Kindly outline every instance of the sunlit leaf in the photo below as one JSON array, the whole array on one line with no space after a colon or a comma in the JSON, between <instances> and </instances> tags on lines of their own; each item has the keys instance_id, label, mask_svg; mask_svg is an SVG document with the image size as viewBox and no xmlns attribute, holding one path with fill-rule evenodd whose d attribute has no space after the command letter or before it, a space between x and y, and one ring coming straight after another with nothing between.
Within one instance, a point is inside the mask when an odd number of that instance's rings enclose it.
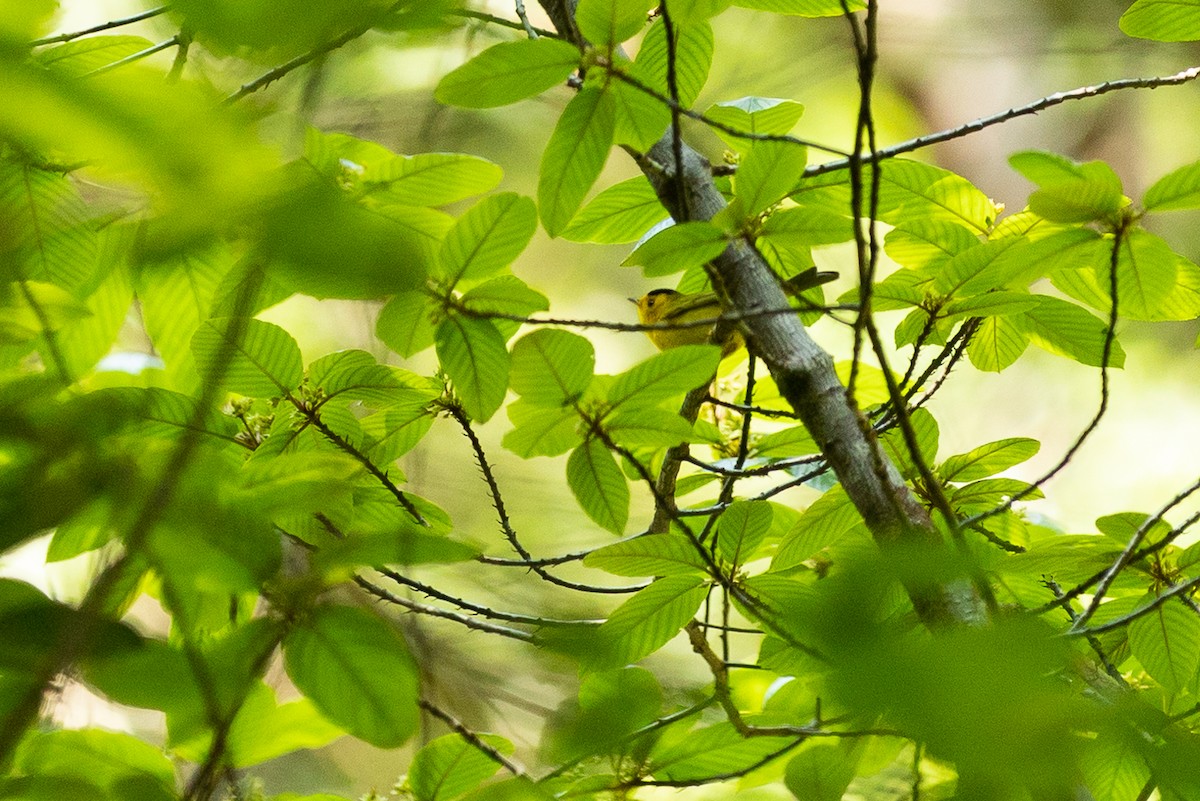
<instances>
[{"instance_id":1,"label":"sunlit leaf","mask_svg":"<svg viewBox=\"0 0 1200 801\"><path fill-rule=\"evenodd\" d=\"M1039 307L1008 318L1018 323L1028 340L1051 352L1059 354L1091 366L1100 366L1103 361L1107 327L1103 321L1075 305L1059 299L1046 296L1039 296ZM1123 367L1125 354L1119 343L1113 338L1108 356L1109 367Z\"/></svg>"},{"instance_id":2,"label":"sunlit leaf","mask_svg":"<svg viewBox=\"0 0 1200 801\"><path fill-rule=\"evenodd\" d=\"M1129 36L1168 42L1189 41L1200 39L1200 0L1136 0L1123 14L1119 22L1121 30Z\"/></svg>"},{"instance_id":3,"label":"sunlit leaf","mask_svg":"<svg viewBox=\"0 0 1200 801\"><path fill-rule=\"evenodd\" d=\"M615 243L633 242L639 239L656 224L664 220L668 215L649 183L642 175L614 185L604 190L579 211L560 235L565 239L578 242Z\"/></svg>"},{"instance_id":4,"label":"sunlit leaf","mask_svg":"<svg viewBox=\"0 0 1200 801\"><path fill-rule=\"evenodd\" d=\"M434 327L430 320L430 314L434 307L433 301L422 291L411 291L397 294L381 309L376 324L376 335L389 347L404 357L410 357L434 344Z\"/></svg>"},{"instance_id":5,"label":"sunlit leaf","mask_svg":"<svg viewBox=\"0 0 1200 801\"><path fill-rule=\"evenodd\" d=\"M730 101L723 101L708 108L705 113L707 117L729 128L752 135L787 135L798 121L804 110L804 106L792 100L752 96ZM758 143L755 139L739 136L714 127L714 132L729 146L742 153L748 152Z\"/></svg>"},{"instance_id":6,"label":"sunlit leaf","mask_svg":"<svg viewBox=\"0 0 1200 801\"><path fill-rule=\"evenodd\" d=\"M565 406L577 401L591 381L595 362L595 354L591 343L584 337L565 331L542 329L522 337L512 349L511 387L528 402L548 406Z\"/></svg>"},{"instance_id":7,"label":"sunlit leaf","mask_svg":"<svg viewBox=\"0 0 1200 801\"><path fill-rule=\"evenodd\" d=\"M1029 438L1008 438L977 447L964 454L948 457L939 468L938 472L944 481L962 482L973 481L993 475L1031 458L1040 450L1040 444L1037 440Z\"/></svg>"},{"instance_id":8,"label":"sunlit leaf","mask_svg":"<svg viewBox=\"0 0 1200 801\"><path fill-rule=\"evenodd\" d=\"M507 414L515 427L505 435L502 441L503 446L524 459L536 456L557 456L575 448L583 438L577 430L580 421L575 409L568 407L549 407L530 403L521 398L507 405Z\"/></svg>"},{"instance_id":9,"label":"sunlit leaf","mask_svg":"<svg viewBox=\"0 0 1200 801\"><path fill-rule=\"evenodd\" d=\"M982 371L999 372L1015 362L1025 350L1029 342L1023 323L1014 322L1005 317L988 317L981 320L967 348L967 354L972 364Z\"/></svg>"},{"instance_id":10,"label":"sunlit leaf","mask_svg":"<svg viewBox=\"0 0 1200 801\"><path fill-rule=\"evenodd\" d=\"M1192 163L1176 169L1159 179L1147 189L1143 199L1143 206L1146 211L1160 211L1195 208L1200 205L1200 163ZM1200 23L1200 3L1196 3L1197 22ZM1200 25L1196 28L1200 32Z\"/></svg>"},{"instance_id":11,"label":"sunlit leaf","mask_svg":"<svg viewBox=\"0 0 1200 801\"><path fill-rule=\"evenodd\" d=\"M219 381L231 391L254 397L278 397L297 387L303 375L303 367L299 348L295 340L283 329L273 324L254 319L216 318L203 322L192 337L191 347L201 377L206 381Z\"/></svg>"},{"instance_id":12,"label":"sunlit leaf","mask_svg":"<svg viewBox=\"0 0 1200 801\"><path fill-rule=\"evenodd\" d=\"M736 501L723 511L718 521L717 532L717 545L724 558L734 564L743 564L751 559L770 528L773 512L771 505L765 501Z\"/></svg>"}]
</instances>

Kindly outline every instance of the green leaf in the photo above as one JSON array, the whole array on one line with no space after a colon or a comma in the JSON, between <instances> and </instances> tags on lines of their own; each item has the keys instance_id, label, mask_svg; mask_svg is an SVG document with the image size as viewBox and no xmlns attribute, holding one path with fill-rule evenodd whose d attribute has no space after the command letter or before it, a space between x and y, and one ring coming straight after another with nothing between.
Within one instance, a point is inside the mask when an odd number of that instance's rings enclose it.
<instances>
[{"instance_id":1,"label":"green leaf","mask_svg":"<svg viewBox=\"0 0 1200 801\"><path fill-rule=\"evenodd\" d=\"M1037 296L1040 302L1037 308L1006 318L1018 321L1026 337L1039 347L1091 366L1100 366L1103 359L1103 350L1107 328L1103 321L1077 306L1059 299L1046 296ZM1121 368L1126 354L1114 338L1109 356L1109 366Z\"/></svg>"},{"instance_id":2,"label":"green leaf","mask_svg":"<svg viewBox=\"0 0 1200 801\"><path fill-rule=\"evenodd\" d=\"M97 234L88 220L88 209L74 184L62 175L7 161L0 161L0 217L5 223L0 239L0 253L5 254L0 266L0 276L5 282L20 279L50 282L82 299L95 284L97 277Z\"/></svg>"},{"instance_id":3,"label":"green leaf","mask_svg":"<svg viewBox=\"0 0 1200 801\"><path fill-rule=\"evenodd\" d=\"M639 406L654 405L687 392L709 381L715 373L720 356L718 347L707 345L685 345L660 353L619 375L609 389L607 396L608 404L614 409L626 403Z\"/></svg>"},{"instance_id":4,"label":"green leaf","mask_svg":"<svg viewBox=\"0 0 1200 801\"><path fill-rule=\"evenodd\" d=\"M1146 192L1143 199L1143 206L1146 211L1161 211L1196 208L1200 206L1200 162L1195 162L1176 169L1158 180ZM1200 21L1200 3L1197 3L1197 16Z\"/></svg>"},{"instance_id":5,"label":"green leaf","mask_svg":"<svg viewBox=\"0 0 1200 801\"><path fill-rule=\"evenodd\" d=\"M64 76L77 78L153 46L152 42L142 37L119 35L108 36L98 35L59 44L36 52L33 58L34 62Z\"/></svg>"},{"instance_id":6,"label":"green leaf","mask_svg":"<svg viewBox=\"0 0 1200 801\"><path fill-rule=\"evenodd\" d=\"M81 375L91 370L104 357L109 353L125 322L133 300L133 290L128 269L122 262L107 268L107 276L100 285L86 300L87 315L69 322L56 332L56 344L71 375Z\"/></svg>"},{"instance_id":7,"label":"green leaf","mask_svg":"<svg viewBox=\"0 0 1200 801\"><path fill-rule=\"evenodd\" d=\"M575 448L583 438L578 432L579 417L572 407L548 407L529 403L522 398L508 405L507 412L514 429L506 433L502 441L503 446L524 459L535 456L556 456Z\"/></svg>"},{"instance_id":8,"label":"green leaf","mask_svg":"<svg viewBox=\"0 0 1200 801\"><path fill-rule=\"evenodd\" d=\"M1162 239L1144 230L1134 229L1123 239L1117 267L1119 313L1124 317L1139 320L1158 320L1158 311L1163 302L1176 286L1178 257ZM1097 279L1108 274L1107 265L1103 271L1097 270ZM1102 279L1101 286L1107 290L1109 282Z\"/></svg>"},{"instance_id":9,"label":"green leaf","mask_svg":"<svg viewBox=\"0 0 1200 801\"><path fill-rule=\"evenodd\" d=\"M544 311L550 307L547 298L513 275L501 275L473 287L461 296L460 301L466 309L485 315L511 315L517 317L526 317L536 311ZM496 316L490 320L507 341L521 326L520 322Z\"/></svg>"},{"instance_id":10,"label":"green leaf","mask_svg":"<svg viewBox=\"0 0 1200 801\"><path fill-rule=\"evenodd\" d=\"M454 315L442 321L436 330L435 341L438 360L454 385L455 391L472 419L482 422L488 420L502 404L508 387L510 361L503 337L491 322Z\"/></svg>"},{"instance_id":11,"label":"green leaf","mask_svg":"<svg viewBox=\"0 0 1200 801\"><path fill-rule=\"evenodd\" d=\"M625 478L613 456L601 442L592 438L572 451L567 464L567 480L572 491L584 512L599 526L619 536L624 532L629 516L630 491Z\"/></svg>"},{"instance_id":12,"label":"green leaf","mask_svg":"<svg viewBox=\"0 0 1200 801\"><path fill-rule=\"evenodd\" d=\"M1115 732L1102 731L1083 753L1080 759L1080 768L1087 787L1096 801L1125 801L1136 798L1151 779L1151 773L1141 750L1132 738Z\"/></svg>"},{"instance_id":13,"label":"green leaf","mask_svg":"<svg viewBox=\"0 0 1200 801\"><path fill-rule=\"evenodd\" d=\"M1028 346L1028 340L1023 322L1015 322L1005 317L988 317L981 321L967 348L967 353L971 362L976 368L984 371L999 372L1006 368L1016 361Z\"/></svg>"},{"instance_id":14,"label":"green leaf","mask_svg":"<svg viewBox=\"0 0 1200 801\"><path fill-rule=\"evenodd\" d=\"M361 423L363 432L368 438L361 450L375 465L385 468L417 445L430 430L434 417L432 412L424 408L402 407L397 409L390 409L362 418Z\"/></svg>"},{"instance_id":15,"label":"green leaf","mask_svg":"<svg viewBox=\"0 0 1200 801\"><path fill-rule=\"evenodd\" d=\"M323 547L313 558L314 567L328 575L331 582L351 580L355 569L365 566L395 565L406 566L429 564L451 564L471 560L479 555L479 549L434 533L408 519L398 517L391 526L378 530L355 532L346 538Z\"/></svg>"},{"instance_id":16,"label":"green leaf","mask_svg":"<svg viewBox=\"0 0 1200 801\"><path fill-rule=\"evenodd\" d=\"M555 237L568 225L605 164L614 139L615 113L612 97L601 89L585 86L566 106L548 142L542 158L538 188L539 213L547 233Z\"/></svg>"},{"instance_id":17,"label":"green leaf","mask_svg":"<svg viewBox=\"0 0 1200 801\"><path fill-rule=\"evenodd\" d=\"M780 752L787 745L787 739L779 737L744 737L727 721L689 731L682 738L662 739L651 752L648 769L656 777L679 782L702 783L713 775L744 774ZM753 717L746 721L751 725L756 725Z\"/></svg>"},{"instance_id":18,"label":"green leaf","mask_svg":"<svg viewBox=\"0 0 1200 801\"><path fill-rule=\"evenodd\" d=\"M192 337L191 347L201 378L207 382L219 380L230 391L252 397L277 397L288 393L298 385L303 377L303 365L298 344L285 330L276 325L255 319L235 318L216 318L203 322Z\"/></svg>"},{"instance_id":19,"label":"green leaf","mask_svg":"<svg viewBox=\"0 0 1200 801\"><path fill-rule=\"evenodd\" d=\"M1031 458L1040 450L1040 442L1030 438L1009 438L983 445L973 449L967 453L948 457L938 471L943 481L964 482L973 481L994 475Z\"/></svg>"},{"instance_id":20,"label":"green leaf","mask_svg":"<svg viewBox=\"0 0 1200 801\"><path fill-rule=\"evenodd\" d=\"M741 205L741 212L745 220L752 219L788 195L800 178L807 163L807 148L790 142L776 141L759 141L741 161L734 182L734 195Z\"/></svg>"},{"instance_id":21,"label":"green leaf","mask_svg":"<svg viewBox=\"0 0 1200 801\"><path fill-rule=\"evenodd\" d=\"M663 691L653 673L642 668L630 666L615 670L585 675L580 683L577 702L566 701L547 722L542 741L542 753L556 763L586 756L602 756L625 757L645 749L643 738L630 736L654 721L662 711Z\"/></svg>"},{"instance_id":22,"label":"green leaf","mask_svg":"<svg viewBox=\"0 0 1200 801\"><path fill-rule=\"evenodd\" d=\"M575 13L576 21L580 31L585 38L595 45L611 45L618 44L632 37L646 24L649 12L654 4L653 0L580 0Z\"/></svg>"},{"instance_id":23,"label":"green leaf","mask_svg":"<svg viewBox=\"0 0 1200 801\"><path fill-rule=\"evenodd\" d=\"M618 411L606 417L603 427L618 444L632 448L656 448L670 447L693 440L693 428L691 424L674 411L649 407L637 407Z\"/></svg>"},{"instance_id":24,"label":"green leaf","mask_svg":"<svg viewBox=\"0 0 1200 801\"><path fill-rule=\"evenodd\" d=\"M472 108L503 106L540 93L563 82L579 66L580 54L575 47L564 41L543 37L494 45L443 77L435 90L435 97L442 103Z\"/></svg>"},{"instance_id":25,"label":"green leaf","mask_svg":"<svg viewBox=\"0 0 1200 801\"><path fill-rule=\"evenodd\" d=\"M1200 0L1136 0L1122 16L1119 22L1121 30L1130 36L1168 42L1191 41L1200 39Z\"/></svg>"},{"instance_id":26,"label":"green leaf","mask_svg":"<svg viewBox=\"0 0 1200 801\"><path fill-rule=\"evenodd\" d=\"M681 23L672 10L672 19L675 24L675 76L679 102L682 107L691 107L707 80L713 57L714 41L712 26L705 19L690 23ZM664 96L670 96L667 78L668 72L668 52L666 32L662 19L656 19L642 40L633 69L634 76Z\"/></svg>"},{"instance_id":27,"label":"green leaf","mask_svg":"<svg viewBox=\"0 0 1200 801\"><path fill-rule=\"evenodd\" d=\"M354 400L363 401L375 408L384 408L397 406L422 408L439 395L440 391L433 381L402 369L378 363L373 355L365 351L350 349L328 354L311 363L308 369L309 382L323 390L326 402L337 399L344 401Z\"/></svg>"},{"instance_id":28,"label":"green leaf","mask_svg":"<svg viewBox=\"0 0 1200 801\"><path fill-rule=\"evenodd\" d=\"M322 298L370 299L423 287L437 246L452 220L446 214L430 209L394 205L375 208L356 202L333 181L320 176L308 162L296 162L283 169L283 175L273 180L285 187L262 212L259 248L270 256L269 275L291 290Z\"/></svg>"},{"instance_id":29,"label":"green leaf","mask_svg":"<svg viewBox=\"0 0 1200 801\"><path fill-rule=\"evenodd\" d=\"M623 266L635 265L642 266L646 277L666 275L704 264L722 253L729 243L725 233L712 223L695 221L670 225L640 245L622 262Z\"/></svg>"},{"instance_id":30,"label":"green leaf","mask_svg":"<svg viewBox=\"0 0 1200 801\"><path fill-rule=\"evenodd\" d=\"M950 503L957 509L968 509L993 507L1018 494L1026 501L1043 498L1044 494L1038 489L1030 489L1031 485L1019 480L1003 478L995 478L976 481L951 490L949 494Z\"/></svg>"},{"instance_id":31,"label":"green leaf","mask_svg":"<svg viewBox=\"0 0 1200 801\"><path fill-rule=\"evenodd\" d=\"M733 4L741 7L766 11L781 14L808 17L820 17L839 16L845 13L841 0L734 0ZM866 7L865 0L846 0L846 6L852 11L861 10Z\"/></svg>"},{"instance_id":32,"label":"green leaf","mask_svg":"<svg viewBox=\"0 0 1200 801\"><path fill-rule=\"evenodd\" d=\"M81 780L119 795L122 784L145 782L142 792L150 799L166 799L174 796L175 775L173 767L160 748L127 734L93 729L37 732L21 745L19 769L23 774L54 778L58 780Z\"/></svg>"},{"instance_id":33,"label":"green leaf","mask_svg":"<svg viewBox=\"0 0 1200 801\"><path fill-rule=\"evenodd\" d=\"M489 197L474 206L455 223L443 241L440 262L452 286L461 280L477 280L489 277L508 266L527 246L537 227L537 213L533 201L515 193L504 193Z\"/></svg>"},{"instance_id":34,"label":"green leaf","mask_svg":"<svg viewBox=\"0 0 1200 801\"><path fill-rule=\"evenodd\" d=\"M722 512L717 525L717 542L719 550L726 560L735 565L741 565L751 560L770 528L774 510L767 501L736 501Z\"/></svg>"},{"instance_id":35,"label":"green leaf","mask_svg":"<svg viewBox=\"0 0 1200 801\"><path fill-rule=\"evenodd\" d=\"M1117 212L1126 202L1119 177L1103 162L1097 161L1078 163L1055 154L1038 151L1024 151L1012 155L1009 160L1011 165L1041 187L1030 196L1029 206L1031 211L1045 219L1065 223L1086 222L1109 218Z\"/></svg>"},{"instance_id":36,"label":"green leaf","mask_svg":"<svg viewBox=\"0 0 1200 801\"><path fill-rule=\"evenodd\" d=\"M853 752L834 743L818 741L806 744L798 754L788 762L784 781L789 789L797 798L807 801L840 801L855 775L857 760L853 759Z\"/></svg>"},{"instance_id":37,"label":"green leaf","mask_svg":"<svg viewBox=\"0 0 1200 801\"><path fill-rule=\"evenodd\" d=\"M998 211L996 205L981 191L964 178L941 168L905 159L890 159L881 166L878 218L893 225L916 219L947 221L967 228L974 233L987 233L995 221ZM799 204L824 206L838 213L846 213L850 207L849 172L845 170L801 180L792 196ZM865 193L872 180L871 170L864 168L861 179Z\"/></svg>"},{"instance_id":38,"label":"green leaf","mask_svg":"<svg viewBox=\"0 0 1200 801\"><path fill-rule=\"evenodd\" d=\"M344 731L326 720L308 698L281 704L277 702L274 690L258 681L252 687L235 717L228 736L228 747L232 766L239 768L250 767L302 749L320 748L345 735Z\"/></svg>"},{"instance_id":39,"label":"green leaf","mask_svg":"<svg viewBox=\"0 0 1200 801\"><path fill-rule=\"evenodd\" d=\"M776 459L820 453L820 448L805 427L798 425L775 431L752 440L752 453L755 457Z\"/></svg>"},{"instance_id":40,"label":"green leaf","mask_svg":"<svg viewBox=\"0 0 1200 801\"><path fill-rule=\"evenodd\" d=\"M694 615L707 593L708 585L704 578L688 575L663 577L641 590L619 606L596 632L599 647L587 656L588 666L590 670L603 670L619 667L636 662L660 648L673 638Z\"/></svg>"},{"instance_id":41,"label":"green leaf","mask_svg":"<svg viewBox=\"0 0 1200 801\"><path fill-rule=\"evenodd\" d=\"M993 291L980 295L951 301L944 306L940 316L946 321L968 317L979 318L1015 314L1036 307L1039 301L1026 292L1015 292Z\"/></svg>"},{"instance_id":42,"label":"green leaf","mask_svg":"<svg viewBox=\"0 0 1200 801\"><path fill-rule=\"evenodd\" d=\"M390 348L406 358L422 351L434 344L434 328L430 320L430 313L436 308L431 298L421 291L397 293L381 310L376 325L376 335Z\"/></svg>"},{"instance_id":43,"label":"green leaf","mask_svg":"<svg viewBox=\"0 0 1200 801\"><path fill-rule=\"evenodd\" d=\"M642 243L622 262L622 266L642 266L644 274L648 277L666 275L701 266L722 253L729 244L728 236L722 230L711 223L697 221L669 225Z\"/></svg>"},{"instance_id":44,"label":"green leaf","mask_svg":"<svg viewBox=\"0 0 1200 801\"><path fill-rule=\"evenodd\" d=\"M413 758L408 773L408 779L415 801L448 801L474 789L497 772L502 767L495 760L481 751L477 746L455 733L436 738L422 747ZM511 755L514 749L511 742L496 734L474 735L499 753Z\"/></svg>"},{"instance_id":45,"label":"green leaf","mask_svg":"<svg viewBox=\"0 0 1200 801\"><path fill-rule=\"evenodd\" d=\"M1128 543L1150 518L1144 513L1125 512L1100 517L1096 521L1097 529L1110 538L1122 544ZM1158 519L1149 527L1144 535L1143 544L1150 544L1159 542L1171 533L1171 526L1162 519Z\"/></svg>"},{"instance_id":46,"label":"green leaf","mask_svg":"<svg viewBox=\"0 0 1200 801\"><path fill-rule=\"evenodd\" d=\"M117 407L129 410L139 436L177 438L189 432L199 433L230 444L237 443L238 425L233 418L214 409L208 409L200 413L196 400L190 396L157 387L112 387L92 392L89 397L100 405L112 400Z\"/></svg>"},{"instance_id":47,"label":"green leaf","mask_svg":"<svg viewBox=\"0 0 1200 801\"><path fill-rule=\"evenodd\" d=\"M595 363L595 354L592 344L585 337L560 330L540 329L523 337L514 344L512 354L511 387L528 402L546 406L569 406L578 400L591 382Z\"/></svg>"},{"instance_id":48,"label":"green leaf","mask_svg":"<svg viewBox=\"0 0 1200 801\"><path fill-rule=\"evenodd\" d=\"M647 151L662 137L671 121L671 110L661 101L628 81L616 80L606 90L613 98L615 117L615 128L614 139L616 144L627 146L639 152Z\"/></svg>"},{"instance_id":49,"label":"green leaf","mask_svg":"<svg viewBox=\"0 0 1200 801\"><path fill-rule=\"evenodd\" d=\"M615 575L630 577L688 575L705 572L708 568L695 543L684 536L672 533L641 536L609 545L589 553L583 561L586 566L602 570Z\"/></svg>"},{"instance_id":50,"label":"green leaf","mask_svg":"<svg viewBox=\"0 0 1200 801\"><path fill-rule=\"evenodd\" d=\"M720 102L708 108L705 113L707 117L730 128L754 135L786 135L792 130L804 111L804 106L792 100L766 97L748 96L736 100ZM738 136L714 127L714 131L728 146L741 153L747 153L760 143L755 140Z\"/></svg>"},{"instance_id":51,"label":"green leaf","mask_svg":"<svg viewBox=\"0 0 1200 801\"><path fill-rule=\"evenodd\" d=\"M845 242L853 239L853 226L849 217L833 213L820 208L796 207L777 211L769 216L760 231L759 242L767 241L777 246L792 248L810 247ZM958 231L963 229L954 226Z\"/></svg>"},{"instance_id":52,"label":"green leaf","mask_svg":"<svg viewBox=\"0 0 1200 801\"><path fill-rule=\"evenodd\" d=\"M862 519L854 505L840 486L836 486L826 492L805 510L799 519L783 537L772 562L772 571L785 571L798 566L824 548L834 544L853 528L861 523Z\"/></svg>"},{"instance_id":53,"label":"green leaf","mask_svg":"<svg viewBox=\"0 0 1200 801\"><path fill-rule=\"evenodd\" d=\"M472 155L455 153L424 153L410 156L398 155L366 169L362 177L364 191L372 198L394 203L416 206L442 206L485 193L497 186L504 175L502 169L494 163Z\"/></svg>"},{"instance_id":54,"label":"green leaf","mask_svg":"<svg viewBox=\"0 0 1200 801\"><path fill-rule=\"evenodd\" d=\"M955 256L980 244L979 238L963 227L943 220L918 219L902 222L886 235L884 247L887 255L902 266L912 269L938 266Z\"/></svg>"},{"instance_id":55,"label":"green leaf","mask_svg":"<svg viewBox=\"0 0 1200 801\"><path fill-rule=\"evenodd\" d=\"M1171 601L1162 604L1156 609L1133 620L1128 627L1130 649L1144 669L1169 693L1176 693L1192 684L1200 664L1200 617L1180 603Z\"/></svg>"},{"instance_id":56,"label":"green leaf","mask_svg":"<svg viewBox=\"0 0 1200 801\"><path fill-rule=\"evenodd\" d=\"M927 466L931 466L936 456L939 438L939 430L935 419L926 409L922 408L911 412L910 418L915 434L921 460ZM918 475L917 465L900 429L896 428L889 431L881 437L881 443L905 478L911 478Z\"/></svg>"},{"instance_id":57,"label":"green leaf","mask_svg":"<svg viewBox=\"0 0 1200 801\"><path fill-rule=\"evenodd\" d=\"M667 214L649 182L644 176L637 176L609 187L599 194L576 214L569 225L559 234L565 239L576 242L590 242L610 244L632 242L641 238L646 232L666 218Z\"/></svg>"},{"instance_id":58,"label":"green leaf","mask_svg":"<svg viewBox=\"0 0 1200 801\"><path fill-rule=\"evenodd\" d=\"M418 727L418 672L403 639L392 626L364 609L344 606L321 606L292 631L284 642L284 657L288 675L300 690L332 721L354 735L378 747L393 749L408 740Z\"/></svg>"}]
</instances>

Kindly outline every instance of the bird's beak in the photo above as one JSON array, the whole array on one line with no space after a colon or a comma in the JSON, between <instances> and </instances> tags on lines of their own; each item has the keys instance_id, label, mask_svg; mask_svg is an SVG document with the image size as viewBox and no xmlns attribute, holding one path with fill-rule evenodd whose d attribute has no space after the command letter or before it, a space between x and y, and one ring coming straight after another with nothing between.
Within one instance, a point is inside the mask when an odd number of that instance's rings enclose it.
<instances>
[{"instance_id":1,"label":"bird's beak","mask_svg":"<svg viewBox=\"0 0 1200 801\"><path fill-rule=\"evenodd\" d=\"M631 297L630 296L627 300L636 305L639 303L639 299Z\"/></svg>"}]
</instances>

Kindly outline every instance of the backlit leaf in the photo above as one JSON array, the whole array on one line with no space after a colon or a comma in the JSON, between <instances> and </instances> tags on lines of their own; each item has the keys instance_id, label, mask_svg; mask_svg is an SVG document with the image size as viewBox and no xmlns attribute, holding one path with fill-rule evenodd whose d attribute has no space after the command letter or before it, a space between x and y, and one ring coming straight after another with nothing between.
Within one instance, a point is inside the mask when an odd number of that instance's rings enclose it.
<instances>
[{"instance_id":1,"label":"backlit leaf","mask_svg":"<svg viewBox=\"0 0 1200 801\"><path fill-rule=\"evenodd\" d=\"M544 37L496 44L441 78L434 95L442 103L473 108L503 106L540 93L562 83L579 65L580 53L575 47L564 41Z\"/></svg>"},{"instance_id":2,"label":"backlit leaf","mask_svg":"<svg viewBox=\"0 0 1200 801\"><path fill-rule=\"evenodd\" d=\"M455 391L472 419L482 422L490 418L503 402L508 387L510 360L503 338L491 322L454 315L442 321L435 334L436 349L439 361L453 383Z\"/></svg>"},{"instance_id":3,"label":"backlit leaf","mask_svg":"<svg viewBox=\"0 0 1200 801\"><path fill-rule=\"evenodd\" d=\"M299 347L294 338L279 326L255 319L215 318L201 324L192 338L192 349L200 375L204 381L220 381L230 391L253 397L278 397L295 388L303 377L303 368Z\"/></svg>"},{"instance_id":4,"label":"backlit leaf","mask_svg":"<svg viewBox=\"0 0 1200 801\"><path fill-rule=\"evenodd\" d=\"M596 87L585 87L567 104L546 147L541 164L538 191L539 214L548 234L555 237L568 225L606 162L615 133L615 112L612 96Z\"/></svg>"},{"instance_id":5,"label":"backlit leaf","mask_svg":"<svg viewBox=\"0 0 1200 801\"><path fill-rule=\"evenodd\" d=\"M595 439L590 439L572 451L567 464L567 480L572 491L584 512L599 526L619 536L624 532L629 516L630 491L625 478L613 456L603 444Z\"/></svg>"}]
</instances>

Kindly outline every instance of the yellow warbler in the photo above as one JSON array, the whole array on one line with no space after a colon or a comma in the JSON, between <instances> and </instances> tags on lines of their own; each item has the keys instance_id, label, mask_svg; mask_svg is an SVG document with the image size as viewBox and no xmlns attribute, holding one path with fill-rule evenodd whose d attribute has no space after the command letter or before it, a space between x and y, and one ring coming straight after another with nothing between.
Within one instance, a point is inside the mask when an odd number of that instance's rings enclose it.
<instances>
[{"instance_id":1,"label":"yellow warbler","mask_svg":"<svg viewBox=\"0 0 1200 801\"><path fill-rule=\"evenodd\" d=\"M682 323L718 317L721 311L718 297L714 292L682 293L675 290L659 288L651 291L639 299L629 298L637 306L639 322L644 325ZM695 326L644 331L649 338L661 351L689 344L703 344L708 342L713 326ZM820 272L815 268L811 268L785 281L782 286L787 294L797 296L806 290L834 280L839 275L835 272ZM744 339L735 326L731 326L729 335L722 344L722 356L728 356L744 346Z\"/></svg>"}]
</instances>

